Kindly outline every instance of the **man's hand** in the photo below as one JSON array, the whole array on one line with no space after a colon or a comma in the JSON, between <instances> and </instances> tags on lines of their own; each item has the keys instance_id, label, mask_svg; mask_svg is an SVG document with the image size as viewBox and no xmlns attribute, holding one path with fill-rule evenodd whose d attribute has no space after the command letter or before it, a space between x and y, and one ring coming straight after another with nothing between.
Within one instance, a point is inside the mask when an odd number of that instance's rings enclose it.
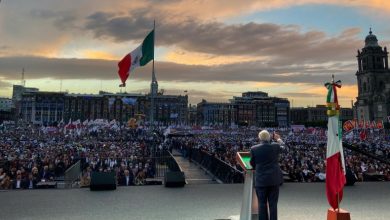
<instances>
[{"instance_id":1,"label":"man's hand","mask_svg":"<svg viewBox=\"0 0 390 220\"><path fill-rule=\"evenodd\" d=\"M275 132L273 134L273 139L282 146L282 149L284 144L285 144L281 138L280 135Z\"/></svg>"},{"instance_id":2,"label":"man's hand","mask_svg":"<svg viewBox=\"0 0 390 220\"><path fill-rule=\"evenodd\" d=\"M274 131L273 137L275 141L279 141L277 140L281 139L279 134L278 134L275 132Z\"/></svg>"}]
</instances>

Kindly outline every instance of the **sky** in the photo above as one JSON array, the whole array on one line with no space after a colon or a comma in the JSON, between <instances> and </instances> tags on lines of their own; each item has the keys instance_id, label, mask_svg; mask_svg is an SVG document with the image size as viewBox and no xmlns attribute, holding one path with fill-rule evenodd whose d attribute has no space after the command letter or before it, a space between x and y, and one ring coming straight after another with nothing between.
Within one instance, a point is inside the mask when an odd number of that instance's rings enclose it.
<instances>
[{"instance_id":1,"label":"sky","mask_svg":"<svg viewBox=\"0 0 390 220\"><path fill-rule=\"evenodd\" d=\"M96 93L100 90L111 92L120 92L117 62L138 46L152 29L156 20L155 41L155 70L160 89L164 89L165 94L188 94L190 103L195 104L204 99L217 102L224 102L247 91L265 91L271 96L288 98L294 107L324 104L326 91L323 84L331 79L333 73L343 84L338 96L342 107L349 107L357 95L356 76L357 64L356 60L357 50L362 48L370 27L382 46L390 46L390 28L387 23L390 18L390 1L384 0L247 0L145 0L141 1L55 0L2 0L0 4L0 97L11 97L13 84L20 84L22 68L25 69L26 86L38 88L43 91L68 91L72 93ZM124 91L131 93L147 93L150 89L152 63L131 72Z\"/></svg>"}]
</instances>

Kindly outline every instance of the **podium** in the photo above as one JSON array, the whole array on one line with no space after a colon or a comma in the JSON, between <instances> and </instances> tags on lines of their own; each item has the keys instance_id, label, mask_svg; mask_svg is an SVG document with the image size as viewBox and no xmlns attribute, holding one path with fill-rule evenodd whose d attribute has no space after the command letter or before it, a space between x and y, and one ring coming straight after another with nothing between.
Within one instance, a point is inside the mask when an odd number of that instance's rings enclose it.
<instances>
[{"instance_id":1,"label":"podium","mask_svg":"<svg viewBox=\"0 0 390 220\"><path fill-rule=\"evenodd\" d=\"M237 152L236 158L241 167L244 169L245 173L245 179L244 186L243 197L240 215L240 220L253 220L258 219L258 202L256 192L254 188L254 177L255 177L253 168L250 164L250 153L248 152Z\"/></svg>"}]
</instances>

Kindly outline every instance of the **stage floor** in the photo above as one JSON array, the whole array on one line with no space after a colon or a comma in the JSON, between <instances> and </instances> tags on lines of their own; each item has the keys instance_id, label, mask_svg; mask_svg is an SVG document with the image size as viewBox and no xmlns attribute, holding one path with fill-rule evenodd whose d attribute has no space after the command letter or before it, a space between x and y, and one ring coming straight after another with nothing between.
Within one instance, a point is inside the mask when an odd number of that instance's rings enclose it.
<instances>
[{"instance_id":1,"label":"stage floor","mask_svg":"<svg viewBox=\"0 0 390 220\"><path fill-rule=\"evenodd\" d=\"M227 219L238 219L241 204L243 184L206 184L202 185L188 185L183 188L166 188L162 186L120 187L115 191L108 191L92 192L87 189L56 189L25 191L0 191L0 219L30 219L38 220L55 219L94 219L98 220L115 219L146 220L152 219L161 220L204 220ZM279 203L279 220L325 220L328 206L325 195L325 185L317 183L286 183L281 188ZM350 211L352 220L390 220L390 183L377 182L379 183L359 183L352 187L345 187L345 196L341 207Z\"/></svg>"}]
</instances>

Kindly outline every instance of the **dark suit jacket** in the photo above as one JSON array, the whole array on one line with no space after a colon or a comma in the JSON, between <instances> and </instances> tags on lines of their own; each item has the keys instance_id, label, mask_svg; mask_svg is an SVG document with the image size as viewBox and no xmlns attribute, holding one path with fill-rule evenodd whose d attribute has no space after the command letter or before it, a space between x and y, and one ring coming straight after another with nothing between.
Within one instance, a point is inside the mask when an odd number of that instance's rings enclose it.
<instances>
[{"instance_id":1,"label":"dark suit jacket","mask_svg":"<svg viewBox=\"0 0 390 220\"><path fill-rule=\"evenodd\" d=\"M127 177L123 176L119 179L118 183L120 186L129 186L134 185L134 181L133 183L134 179L133 177L130 173L129 177L129 181L128 185L126 185L126 178Z\"/></svg>"},{"instance_id":2,"label":"dark suit jacket","mask_svg":"<svg viewBox=\"0 0 390 220\"><path fill-rule=\"evenodd\" d=\"M30 180L29 179L25 179L23 182L23 187L24 189L28 189L30 184ZM35 179L32 180L33 189L35 189L36 188L37 180Z\"/></svg>"},{"instance_id":3,"label":"dark suit jacket","mask_svg":"<svg viewBox=\"0 0 390 220\"><path fill-rule=\"evenodd\" d=\"M255 187L263 187L279 185L283 182L281 170L279 166L279 156L281 149L280 144L265 142L263 142L260 144L252 146L250 151L251 157L250 163L255 170Z\"/></svg>"},{"instance_id":4,"label":"dark suit jacket","mask_svg":"<svg viewBox=\"0 0 390 220\"><path fill-rule=\"evenodd\" d=\"M17 184L17 180L15 180L17 179L13 180L12 188L15 189L16 189ZM20 189L23 189L23 180L19 180L21 181L20 184Z\"/></svg>"},{"instance_id":5,"label":"dark suit jacket","mask_svg":"<svg viewBox=\"0 0 390 220\"><path fill-rule=\"evenodd\" d=\"M41 180L42 179L48 180L52 177L54 177L54 175L49 171L46 172L42 171L39 176Z\"/></svg>"}]
</instances>

